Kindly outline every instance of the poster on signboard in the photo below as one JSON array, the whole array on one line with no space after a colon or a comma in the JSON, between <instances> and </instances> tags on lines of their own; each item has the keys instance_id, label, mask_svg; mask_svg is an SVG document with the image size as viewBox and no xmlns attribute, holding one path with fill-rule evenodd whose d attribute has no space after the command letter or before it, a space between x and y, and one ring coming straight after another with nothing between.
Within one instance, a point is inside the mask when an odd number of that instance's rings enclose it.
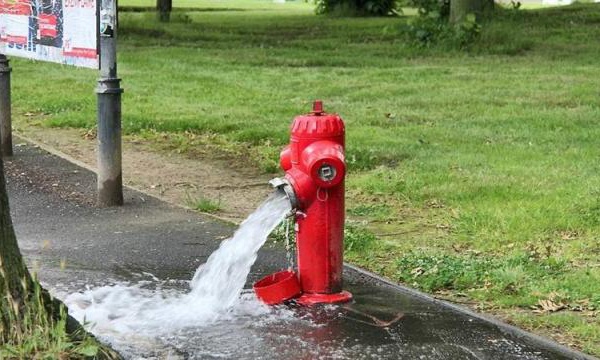
<instances>
[{"instance_id":1,"label":"poster on signboard","mask_svg":"<svg viewBox=\"0 0 600 360\"><path fill-rule=\"evenodd\" d=\"M0 53L10 55L38 60L55 62L83 67L98 68L97 0L0 0Z\"/></svg>"}]
</instances>

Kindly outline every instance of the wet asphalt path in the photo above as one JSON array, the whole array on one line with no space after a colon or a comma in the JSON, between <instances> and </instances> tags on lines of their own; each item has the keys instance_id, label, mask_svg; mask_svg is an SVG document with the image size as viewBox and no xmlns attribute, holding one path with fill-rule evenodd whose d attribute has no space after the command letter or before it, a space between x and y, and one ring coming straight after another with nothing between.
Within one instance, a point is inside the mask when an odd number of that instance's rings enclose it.
<instances>
[{"instance_id":1,"label":"wet asphalt path","mask_svg":"<svg viewBox=\"0 0 600 360\"><path fill-rule=\"evenodd\" d=\"M354 294L354 303L344 306L309 309L292 307L292 311L299 320L285 319L265 323L258 319L222 323L211 329L190 329L185 336L160 338L150 343L133 344L118 349L128 358L164 358L199 359L225 358L238 359L573 359L591 358L547 340L444 303L407 289L396 286L346 266L344 287ZM29 144L18 144L13 158L5 161L5 165L13 220L21 248L31 267L36 268L43 284L59 295L84 289L88 285L102 285L152 274L155 281L189 280L197 266L204 262L222 239L231 235L235 228L230 224L170 205L138 192L126 189L125 195L126 205L120 208L99 209L94 206L95 174ZM248 287L256 279L285 267L285 252L273 245L263 248L248 280ZM101 338L111 340L110 335L100 334ZM310 319L309 325L301 319Z\"/></svg>"}]
</instances>

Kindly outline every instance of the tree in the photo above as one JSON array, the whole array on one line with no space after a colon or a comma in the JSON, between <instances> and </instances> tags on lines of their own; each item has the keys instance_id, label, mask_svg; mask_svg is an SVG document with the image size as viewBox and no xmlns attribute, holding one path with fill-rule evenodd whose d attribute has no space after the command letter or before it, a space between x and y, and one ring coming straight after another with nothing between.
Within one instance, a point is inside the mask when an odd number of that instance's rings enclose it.
<instances>
[{"instance_id":1,"label":"tree","mask_svg":"<svg viewBox=\"0 0 600 360\"><path fill-rule=\"evenodd\" d=\"M34 289L34 283L21 255L16 239L10 215L4 175L3 162L0 157L0 298L0 340L3 342L10 342L11 333L20 321L22 316L25 312L25 306L32 294L31 290ZM45 317L49 314L43 314Z\"/></svg>"},{"instance_id":2,"label":"tree","mask_svg":"<svg viewBox=\"0 0 600 360\"><path fill-rule=\"evenodd\" d=\"M157 0L156 3L157 13L159 21L164 22L169 22L170 20L170 14L172 10L172 0Z\"/></svg>"},{"instance_id":3,"label":"tree","mask_svg":"<svg viewBox=\"0 0 600 360\"><path fill-rule=\"evenodd\" d=\"M87 333L78 322L67 314L66 306L43 289L31 275L24 261L20 252L11 219L5 181L3 161L0 156L0 345L10 344L18 353L9 351L8 358L24 358L36 357L45 358L54 358L57 350L61 356L67 356L72 359L81 359L91 357L102 359L120 359L119 354L96 341L94 337ZM3 347L0 346L0 358L3 358ZM56 342L62 346L57 349ZM29 341L28 346L22 345ZM31 341L32 336L37 337ZM45 350L44 346L50 347Z\"/></svg>"},{"instance_id":4,"label":"tree","mask_svg":"<svg viewBox=\"0 0 600 360\"><path fill-rule=\"evenodd\" d=\"M66 309L62 303L51 296L47 291L43 290L30 274L20 252L11 219L2 158L0 158L0 342L5 343L13 342L14 338L25 332L24 326L33 325L26 318L34 312L37 319L46 324L53 324L57 322L62 314L66 314ZM75 331L80 325L70 317L66 324L69 330Z\"/></svg>"}]
</instances>

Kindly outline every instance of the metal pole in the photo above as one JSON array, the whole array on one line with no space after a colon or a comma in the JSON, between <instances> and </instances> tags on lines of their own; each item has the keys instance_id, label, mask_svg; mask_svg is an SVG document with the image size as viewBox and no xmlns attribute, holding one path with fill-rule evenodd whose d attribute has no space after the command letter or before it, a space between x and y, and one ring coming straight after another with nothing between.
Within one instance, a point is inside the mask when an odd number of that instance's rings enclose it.
<instances>
[{"instance_id":1,"label":"metal pole","mask_svg":"<svg viewBox=\"0 0 600 360\"><path fill-rule=\"evenodd\" d=\"M5 55L0 54L0 154L3 156L12 156L13 154L12 140L11 99L11 87L10 74L12 70L9 65L9 61Z\"/></svg>"},{"instance_id":2,"label":"metal pole","mask_svg":"<svg viewBox=\"0 0 600 360\"><path fill-rule=\"evenodd\" d=\"M100 37L100 77L96 91L98 102L98 172L97 176L98 194L97 202L99 207L123 205L122 174L121 133L121 95L124 91L120 86L120 80L117 75L116 44L117 46L116 0L101 0Z\"/></svg>"}]
</instances>

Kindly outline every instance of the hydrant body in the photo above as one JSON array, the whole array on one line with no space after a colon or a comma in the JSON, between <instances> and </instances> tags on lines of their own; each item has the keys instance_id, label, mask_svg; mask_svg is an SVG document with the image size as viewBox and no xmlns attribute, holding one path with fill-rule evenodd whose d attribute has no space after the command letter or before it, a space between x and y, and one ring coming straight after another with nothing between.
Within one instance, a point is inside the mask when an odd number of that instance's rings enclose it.
<instances>
[{"instance_id":1,"label":"hydrant body","mask_svg":"<svg viewBox=\"0 0 600 360\"><path fill-rule=\"evenodd\" d=\"M345 132L343 120L336 114L324 114L321 101L316 101L312 113L296 117L292 125L290 143L281 153L280 162L285 174L285 178L293 190L293 205L296 210L296 232L298 275L303 295L297 300L304 304L344 302L351 299L351 293L342 290L343 246L345 212L344 197L345 160L344 156Z\"/></svg>"}]
</instances>

